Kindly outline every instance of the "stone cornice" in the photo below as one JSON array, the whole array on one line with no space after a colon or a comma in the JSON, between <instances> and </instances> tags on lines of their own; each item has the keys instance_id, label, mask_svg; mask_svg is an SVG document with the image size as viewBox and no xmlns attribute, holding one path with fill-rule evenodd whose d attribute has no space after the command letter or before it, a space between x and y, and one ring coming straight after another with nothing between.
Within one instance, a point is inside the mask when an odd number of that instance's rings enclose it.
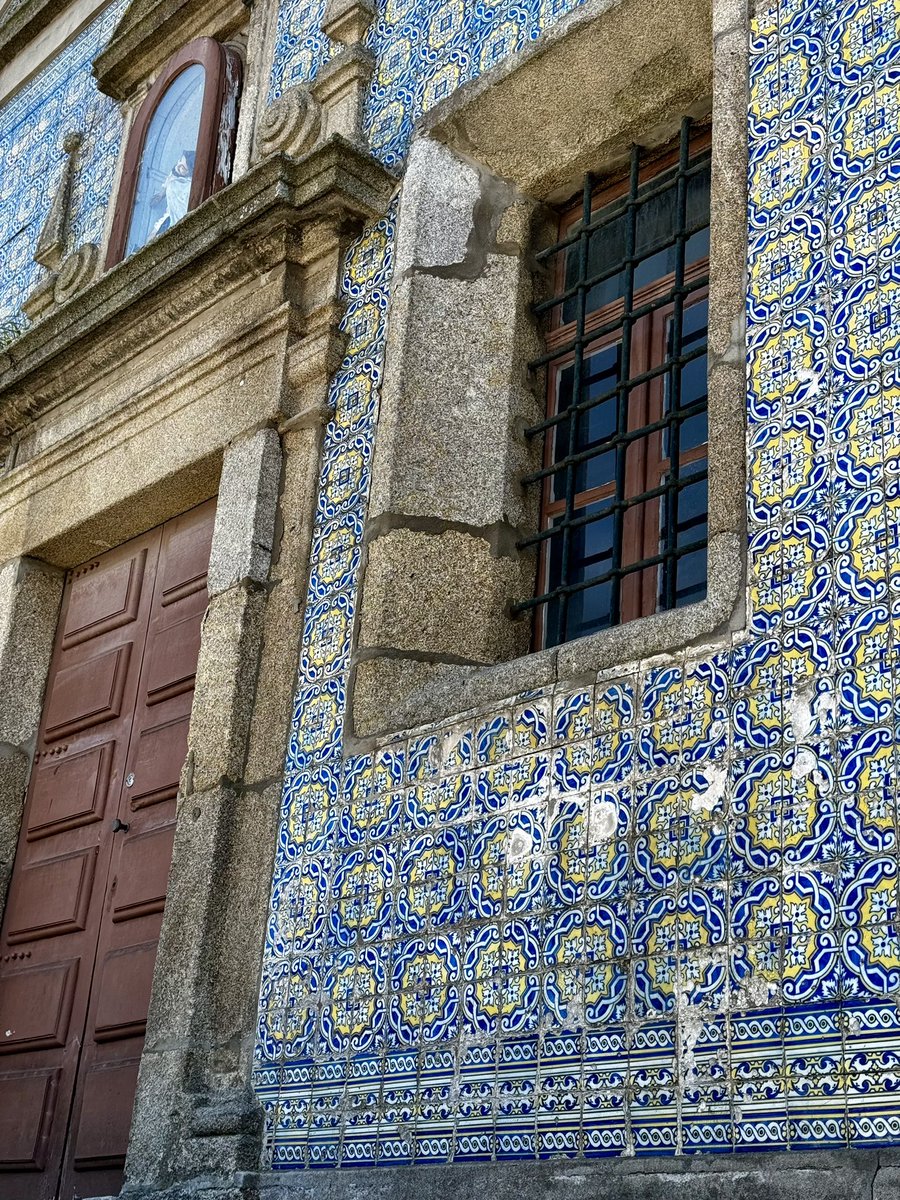
<instances>
[{"instance_id":1,"label":"stone cornice","mask_svg":"<svg viewBox=\"0 0 900 1200\"><path fill-rule=\"evenodd\" d=\"M66 8L69 0L25 0L22 4L6 18L0 15L0 68L5 66L35 37L57 16Z\"/></svg>"},{"instance_id":2,"label":"stone cornice","mask_svg":"<svg viewBox=\"0 0 900 1200\"><path fill-rule=\"evenodd\" d=\"M83 378L122 363L165 329L176 327L204 311L228 289L284 261L303 264L303 252L295 243L305 227L320 237L322 223L347 231L384 212L396 181L380 164L339 137L331 138L299 161L273 154L187 215L177 226L122 262L45 317L0 353L0 438L6 438L64 396L66 377Z\"/></svg>"},{"instance_id":3,"label":"stone cornice","mask_svg":"<svg viewBox=\"0 0 900 1200\"><path fill-rule=\"evenodd\" d=\"M119 101L127 100L135 89L154 75L174 53L193 38L202 35L224 40L239 30L248 20L248 11L243 0L132 0L108 44L94 60L93 70L99 89Z\"/></svg>"}]
</instances>

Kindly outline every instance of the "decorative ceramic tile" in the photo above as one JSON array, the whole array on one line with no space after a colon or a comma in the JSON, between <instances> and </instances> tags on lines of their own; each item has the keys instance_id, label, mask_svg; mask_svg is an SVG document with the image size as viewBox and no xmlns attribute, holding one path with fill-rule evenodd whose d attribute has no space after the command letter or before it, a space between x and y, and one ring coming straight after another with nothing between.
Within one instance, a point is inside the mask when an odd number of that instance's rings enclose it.
<instances>
[{"instance_id":1,"label":"decorative ceramic tile","mask_svg":"<svg viewBox=\"0 0 900 1200\"><path fill-rule=\"evenodd\" d=\"M352 352L335 387L337 408L326 446L310 590L311 623L301 663L284 832L279 848L260 1015L257 1085L268 1115L272 1160L276 1168L893 1144L900 1141L895 997L900 983L900 640L900 350L897 194L900 156L892 107L900 93L900 0L786 0L758 7L752 30L748 440L749 630L719 652L551 693L520 696L356 758L343 757L340 731L351 623L333 618L342 603L353 612L375 416L391 238L390 221L363 236L349 257L346 281ZM566 6L473 4L470 0L387 0L369 37L378 60L368 109L371 144L386 163L401 164L417 113L542 31ZM289 47L279 42L276 69L295 79ZM311 53L316 15L294 33ZM308 771L328 763L330 791Z\"/></svg>"},{"instance_id":2,"label":"decorative ceramic tile","mask_svg":"<svg viewBox=\"0 0 900 1200\"><path fill-rule=\"evenodd\" d=\"M96 89L90 64L109 39L126 1L115 0L54 59L27 82L0 110L0 322L5 330L23 326L20 306L43 272L33 260L38 234L49 209L55 184L66 158L61 145L66 134L76 129L84 134L72 194L72 220L69 235L70 249L85 242L100 241L119 147L121 124L118 106Z\"/></svg>"}]
</instances>

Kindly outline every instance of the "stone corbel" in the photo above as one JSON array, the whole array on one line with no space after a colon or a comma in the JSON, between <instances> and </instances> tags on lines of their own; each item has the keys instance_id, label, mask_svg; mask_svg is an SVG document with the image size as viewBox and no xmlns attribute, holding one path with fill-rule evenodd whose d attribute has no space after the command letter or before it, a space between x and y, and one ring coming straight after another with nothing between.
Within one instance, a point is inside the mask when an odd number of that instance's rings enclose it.
<instances>
[{"instance_id":1,"label":"stone corbel","mask_svg":"<svg viewBox=\"0 0 900 1200\"><path fill-rule=\"evenodd\" d=\"M59 268L54 287L54 300L56 304L63 304L89 285L96 276L99 263L99 247L92 243L84 243L64 259Z\"/></svg>"},{"instance_id":2,"label":"stone corbel","mask_svg":"<svg viewBox=\"0 0 900 1200\"><path fill-rule=\"evenodd\" d=\"M30 321L35 322L39 320L55 306L54 291L58 275L54 272L43 277L25 299L22 305L22 309Z\"/></svg>"},{"instance_id":3,"label":"stone corbel","mask_svg":"<svg viewBox=\"0 0 900 1200\"><path fill-rule=\"evenodd\" d=\"M359 230L338 217L327 217L304 226L299 259L302 276L301 300L299 306L300 336L289 349L286 365L286 384L291 400L284 406L289 415L282 425L282 431L324 424L333 414L329 393L331 379L340 366L346 352L348 337L340 326L346 308L341 296L341 282L345 257L352 237Z\"/></svg>"},{"instance_id":4,"label":"stone corbel","mask_svg":"<svg viewBox=\"0 0 900 1200\"><path fill-rule=\"evenodd\" d=\"M321 106L305 84L299 84L290 88L267 107L261 118L257 132L257 148L261 157L280 152L295 157L301 157L314 147L322 129L322 117Z\"/></svg>"}]
</instances>

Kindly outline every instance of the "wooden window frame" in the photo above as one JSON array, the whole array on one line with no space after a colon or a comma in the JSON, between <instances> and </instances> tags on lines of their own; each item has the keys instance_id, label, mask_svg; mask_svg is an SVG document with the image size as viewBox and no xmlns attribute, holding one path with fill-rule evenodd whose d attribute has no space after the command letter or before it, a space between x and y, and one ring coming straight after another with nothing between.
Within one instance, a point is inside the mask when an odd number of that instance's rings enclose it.
<instances>
[{"instance_id":1,"label":"wooden window frame","mask_svg":"<svg viewBox=\"0 0 900 1200\"><path fill-rule=\"evenodd\" d=\"M546 363L547 418L558 416L558 375L580 354L584 363L597 351L620 342L626 301L622 297L585 314L584 332L610 329L593 340ZM665 362L668 324L676 305L671 301L638 318L631 325L629 380ZM659 513L661 496L627 508L623 518L621 563L625 566L659 555ZM670 458L663 454L663 430L658 430L631 444L640 447L638 454L627 454L622 499L632 499L656 488L670 466ZM620 585L619 625L658 612L659 564L623 575ZM661 374L628 390L627 432L635 432L663 418L667 374ZM694 305L709 299L708 255L685 267L683 285L691 289L683 304L682 315ZM562 322L563 303L552 308L545 343L548 355L573 341L577 320ZM597 184L591 195L591 217L629 193L630 180L625 177ZM555 475L547 473L542 480L540 530L547 531L555 517L566 512L566 498L553 500ZM676 280L673 271L634 291L631 307L636 310L671 293ZM678 147L642 162L638 178L640 189L679 163ZM575 494L572 507L575 513L605 499L616 500L617 478L607 483ZM550 593L550 556L552 537L540 541L538 557L538 594ZM580 198L564 210L559 223L558 242L565 242L584 215ZM546 647L548 600L536 607L533 634L535 650ZM557 252L553 269L553 295L565 293L566 252ZM543 466L546 471L554 465L556 432L565 425L555 425L544 437ZM709 445L708 441L679 454L680 466L708 458ZM691 158L709 149L712 141L708 128L689 139ZM573 639L562 636L556 645Z\"/></svg>"},{"instance_id":2,"label":"wooden window frame","mask_svg":"<svg viewBox=\"0 0 900 1200\"><path fill-rule=\"evenodd\" d=\"M204 69L204 88L191 190L188 205L190 211L229 182L235 143L237 106L226 103L232 94L236 101L240 93L243 65L238 51L209 37L199 37L188 43L170 58L138 109L128 137L106 260L107 270L125 258L142 158L148 131L159 104L177 77L194 64Z\"/></svg>"}]
</instances>

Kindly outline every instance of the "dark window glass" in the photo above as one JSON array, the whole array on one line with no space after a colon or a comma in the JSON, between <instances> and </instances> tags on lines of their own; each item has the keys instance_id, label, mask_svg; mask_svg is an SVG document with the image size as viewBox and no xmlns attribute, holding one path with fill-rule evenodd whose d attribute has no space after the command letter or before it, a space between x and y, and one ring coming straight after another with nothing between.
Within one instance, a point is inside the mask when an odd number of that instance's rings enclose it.
<instances>
[{"instance_id":1,"label":"dark window glass","mask_svg":"<svg viewBox=\"0 0 900 1200\"><path fill-rule=\"evenodd\" d=\"M547 647L643 615L702 599L706 592L707 499L707 342L710 168L708 138L694 137L687 121L677 148L648 167L634 149L628 182L599 188L588 177L578 212L563 218L559 243L547 252L557 293L537 308L549 321L547 355L540 361L548 375L548 417L528 434L545 438L544 467L529 480L543 487L542 529L523 544L537 544L541 553L537 596L518 607L536 610L536 640Z\"/></svg>"}]
</instances>

